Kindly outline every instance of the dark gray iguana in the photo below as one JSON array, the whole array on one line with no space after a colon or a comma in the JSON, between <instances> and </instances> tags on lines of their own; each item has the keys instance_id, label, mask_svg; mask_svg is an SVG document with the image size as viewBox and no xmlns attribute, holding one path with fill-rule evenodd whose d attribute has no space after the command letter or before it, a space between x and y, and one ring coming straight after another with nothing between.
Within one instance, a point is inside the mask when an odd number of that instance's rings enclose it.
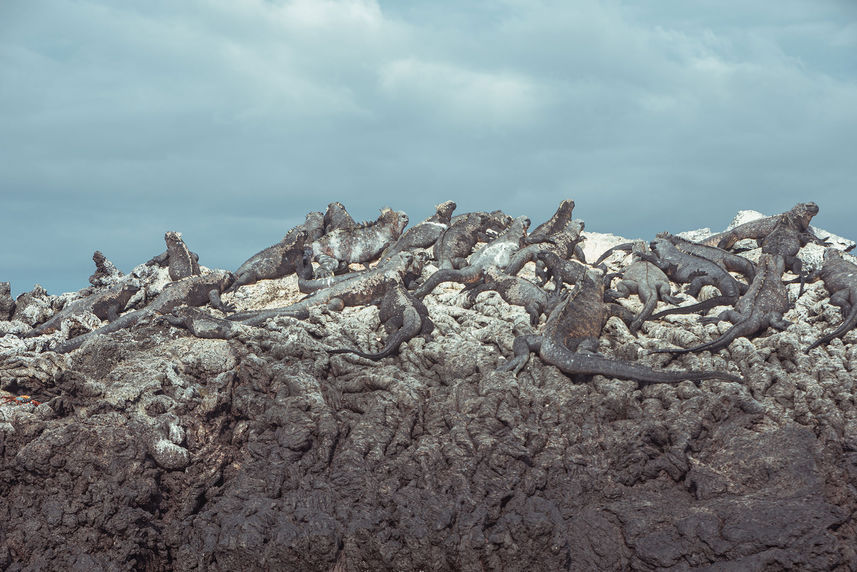
<instances>
[{"instance_id":1,"label":"dark gray iguana","mask_svg":"<svg viewBox=\"0 0 857 572\"><path fill-rule=\"evenodd\" d=\"M815 242L817 237L807 230L803 230L802 220L797 218L790 212L779 216L776 224L771 232L760 241L763 253L775 254L783 257L787 269L798 275L798 280L800 284L799 298L803 293L806 277L801 259L797 256L801 248L811 242Z\"/></svg>"},{"instance_id":2,"label":"dark gray iguana","mask_svg":"<svg viewBox=\"0 0 857 572\"><path fill-rule=\"evenodd\" d=\"M714 246L705 245L688 240L665 231L657 234L655 238L667 240L682 252L710 260L726 271L732 271L743 275L749 283L755 277L755 266L749 259ZM608 258L613 252L620 251L631 252L635 243L629 242L617 245L604 252L595 262L595 267ZM742 287L745 292L746 288Z\"/></svg>"},{"instance_id":3,"label":"dark gray iguana","mask_svg":"<svg viewBox=\"0 0 857 572\"><path fill-rule=\"evenodd\" d=\"M179 328L188 329L196 338L211 339L232 339L240 332L241 326L236 322L216 317L197 307L181 305L168 314L157 316L154 322L163 322Z\"/></svg>"},{"instance_id":4,"label":"dark gray iguana","mask_svg":"<svg viewBox=\"0 0 857 572\"><path fill-rule=\"evenodd\" d=\"M734 325L717 339L691 348L681 349L655 349L651 353L672 353L677 354L704 351L713 352L726 347L738 337L749 337L770 327L783 330L792 324L782 316L790 307L786 285L782 281L782 276L785 269L784 259L779 255L762 254L757 267L757 273L747 292L736 302L734 310L726 310L716 317L701 318L701 323L715 323L719 321L731 321Z\"/></svg>"},{"instance_id":5,"label":"dark gray iguana","mask_svg":"<svg viewBox=\"0 0 857 572\"><path fill-rule=\"evenodd\" d=\"M336 230L349 230L361 226L355 222L342 203L338 202L329 203L323 217L323 235Z\"/></svg>"},{"instance_id":6,"label":"dark gray iguana","mask_svg":"<svg viewBox=\"0 0 857 572\"><path fill-rule=\"evenodd\" d=\"M737 241L745 239L754 239L760 241L770 234L779 222L781 215L775 215L750 221L723 232L710 236L699 243L729 250ZM819 212L819 206L813 202L807 203L799 203L785 214L804 232L808 233L812 240L822 244L824 241L813 234L809 228L811 219Z\"/></svg>"},{"instance_id":7,"label":"dark gray iguana","mask_svg":"<svg viewBox=\"0 0 857 572\"><path fill-rule=\"evenodd\" d=\"M88 279L89 283L97 287L113 285L125 275L116 268L114 264L105 257L103 253L99 251L95 251L92 258L96 266L96 270Z\"/></svg>"},{"instance_id":8,"label":"dark gray iguana","mask_svg":"<svg viewBox=\"0 0 857 572\"><path fill-rule=\"evenodd\" d=\"M304 254L305 246L321 237L324 231L324 215L316 210L307 214L303 223L294 227L288 231L281 241L257 253L243 263L235 272L235 281L228 291L234 291L242 286L252 284L264 279L274 279L286 276L296 271L299 260Z\"/></svg>"},{"instance_id":9,"label":"dark gray iguana","mask_svg":"<svg viewBox=\"0 0 857 572\"><path fill-rule=\"evenodd\" d=\"M329 354L351 353L370 360L379 360L397 353L401 345L417 336L423 336L427 342L434 328L434 324L429 317L427 308L421 301L415 297L402 285L397 283L388 288L381 299L379 306L379 318L388 334L388 338L382 350L376 353L367 353L356 349L342 348L330 350Z\"/></svg>"},{"instance_id":10,"label":"dark gray iguana","mask_svg":"<svg viewBox=\"0 0 857 572\"><path fill-rule=\"evenodd\" d=\"M102 320L115 321L128 303L134 294L140 290L140 282L136 279L130 279L107 288L102 289L83 298L70 302L48 320L32 329L25 337L34 337L55 332L61 327L63 321L74 315L89 311Z\"/></svg>"},{"instance_id":11,"label":"dark gray iguana","mask_svg":"<svg viewBox=\"0 0 857 572\"><path fill-rule=\"evenodd\" d=\"M295 272L304 254L304 249L308 234L304 229L295 233L291 233L282 241L259 252L243 263L235 272L235 281L228 291L234 291L242 286L255 283L264 279L273 279L287 276Z\"/></svg>"},{"instance_id":12,"label":"dark gray iguana","mask_svg":"<svg viewBox=\"0 0 857 572\"><path fill-rule=\"evenodd\" d=\"M819 338L808 347L807 351L829 342L835 338L843 336L857 325L857 265L845 259L839 251L833 248L827 248L824 254L823 264L818 273L830 295L829 303L836 306L840 307L844 321L835 329Z\"/></svg>"},{"instance_id":13,"label":"dark gray iguana","mask_svg":"<svg viewBox=\"0 0 857 572\"><path fill-rule=\"evenodd\" d=\"M361 263L368 267L368 263L376 259L384 249L400 237L408 222L408 217L403 211L393 211L385 207L376 221L350 229L339 229L325 234L311 244L314 259L319 263L318 276L332 276L338 269L346 269L349 263Z\"/></svg>"},{"instance_id":14,"label":"dark gray iguana","mask_svg":"<svg viewBox=\"0 0 857 572\"><path fill-rule=\"evenodd\" d=\"M190 251L184 242L181 233L173 231L169 231L165 233L165 240L167 247L166 251L148 261L146 265L154 265L161 266L168 265L170 278L175 281L188 276L201 274L198 262L199 255Z\"/></svg>"},{"instance_id":15,"label":"dark gray iguana","mask_svg":"<svg viewBox=\"0 0 857 572\"><path fill-rule=\"evenodd\" d=\"M452 201L447 201L435 206L436 210L434 215L407 230L398 240L387 248L379 257L382 262L390 258L399 252L416 248L427 248L432 246L449 226L452 213L456 207L456 203Z\"/></svg>"},{"instance_id":16,"label":"dark gray iguana","mask_svg":"<svg viewBox=\"0 0 857 572\"><path fill-rule=\"evenodd\" d=\"M553 278L555 285L554 291L558 291L563 287L563 283L576 284L587 271L587 267L572 260L568 260L559 256L555 253L549 250L544 250L536 253L536 273L542 282L542 287L549 280Z\"/></svg>"},{"instance_id":17,"label":"dark gray iguana","mask_svg":"<svg viewBox=\"0 0 857 572\"><path fill-rule=\"evenodd\" d=\"M168 284L146 307L122 315L107 325L59 344L53 351L60 353L66 353L78 348L85 342L98 336L131 327L143 319L160 314L168 314L181 305L200 306L210 303L214 307L224 312L234 311L234 307L221 301L220 296L231 284L234 278L231 273L221 270L213 270L207 273L188 277Z\"/></svg>"},{"instance_id":18,"label":"dark gray iguana","mask_svg":"<svg viewBox=\"0 0 857 572\"><path fill-rule=\"evenodd\" d=\"M524 240L528 245L522 247L515 253L506 268L506 272L511 275L517 275L525 264L532 261L536 261L536 273L543 285L551 278L546 272L544 263L539 261L537 254L543 251L549 251L566 260L576 257L580 260L586 262L579 243L584 239L581 235L584 227L583 221L576 220L570 222L562 229L549 235L541 234L542 240L537 243L528 236Z\"/></svg>"},{"instance_id":19,"label":"dark gray iguana","mask_svg":"<svg viewBox=\"0 0 857 572\"><path fill-rule=\"evenodd\" d=\"M696 298L704 285L712 285L720 290L720 295L695 304L664 310L653 315L654 319L667 315L691 313L707 310L719 305L732 305L737 301L743 286L729 273L712 261L680 250L670 241L664 238L656 238L651 244L653 252L640 254L641 259L651 262L667 274L673 282L688 283L687 293Z\"/></svg>"},{"instance_id":20,"label":"dark gray iguana","mask_svg":"<svg viewBox=\"0 0 857 572\"><path fill-rule=\"evenodd\" d=\"M379 273L391 270L401 269L403 273L403 282L406 287L410 287L411 283L420 277L429 255L424 252L411 253L407 251L410 256L400 256L401 252L389 258L382 260L373 268L320 278L312 278L313 272L309 262L312 256L311 251L305 252L304 257L300 260L297 270L299 291L306 294L311 294L336 284L354 279L370 273Z\"/></svg>"},{"instance_id":21,"label":"dark gray iguana","mask_svg":"<svg viewBox=\"0 0 857 572\"><path fill-rule=\"evenodd\" d=\"M534 326L538 324L542 313L547 311L551 303L551 296L541 288L527 279L506 274L495 267L489 267L484 270L484 282L467 290L467 301L469 305L475 304L478 294L487 291L497 291L502 299L510 304L524 307L530 317L530 323Z\"/></svg>"},{"instance_id":22,"label":"dark gray iguana","mask_svg":"<svg viewBox=\"0 0 857 572\"><path fill-rule=\"evenodd\" d=\"M478 242L488 242L493 238L489 236L489 231L501 232L507 229L512 222L512 218L498 210L490 213L480 212L465 213L452 218L449 227L440 236L434 244L433 253L439 269L461 268L467 264L467 258L471 253Z\"/></svg>"},{"instance_id":23,"label":"dark gray iguana","mask_svg":"<svg viewBox=\"0 0 857 572\"><path fill-rule=\"evenodd\" d=\"M15 300L11 297L11 286L10 282L0 282L0 321L5 321L10 319L14 312L16 304Z\"/></svg>"},{"instance_id":24,"label":"dark gray iguana","mask_svg":"<svg viewBox=\"0 0 857 572\"><path fill-rule=\"evenodd\" d=\"M602 375L615 378L631 379L644 383L677 383L684 380L720 379L730 381L741 381L741 378L728 373L707 371L656 371L645 366L606 358L595 353L603 327L611 315L618 315L626 319L629 312L620 305L603 303L604 287L602 278L593 271L588 271L581 279L570 294L554 308L547 320L541 334L517 336L513 345L514 357L502 364L498 369L518 373L528 360L530 352L536 352L545 363L556 366L567 375Z\"/></svg>"},{"instance_id":25,"label":"dark gray iguana","mask_svg":"<svg viewBox=\"0 0 857 572\"><path fill-rule=\"evenodd\" d=\"M533 244L543 242L552 236L564 230L572 219L573 210L575 206L574 200L567 199L562 201L553 215L546 221L534 229L525 240L525 244Z\"/></svg>"},{"instance_id":26,"label":"dark gray iguana","mask_svg":"<svg viewBox=\"0 0 857 572\"><path fill-rule=\"evenodd\" d=\"M515 252L520 249L530 222L527 217L523 216L515 219L502 234L475 252L469 257L467 266L458 269L448 268L441 268L431 275L414 293L418 298L422 298L433 291L440 284L444 282L453 281L465 284L475 284L482 280L484 270L489 267L497 267L503 269L508 265Z\"/></svg>"},{"instance_id":27,"label":"dark gray iguana","mask_svg":"<svg viewBox=\"0 0 857 572\"><path fill-rule=\"evenodd\" d=\"M669 241L679 249L684 252L705 258L712 261L725 270L738 273L745 277L748 283L752 282L755 276L755 264L747 258L730 252L721 248L693 242L678 236L665 232L657 233L657 238L663 238Z\"/></svg>"},{"instance_id":28,"label":"dark gray iguana","mask_svg":"<svg viewBox=\"0 0 857 572\"><path fill-rule=\"evenodd\" d=\"M671 295L671 284L666 274L652 263L644 260L639 260L630 264L621 275L621 279L612 290L608 290L605 294L605 301L613 302L620 298L628 297L632 294L637 294L643 304L643 308L634 318L629 326L629 330L636 335L641 326L652 314L659 299L672 304L679 304L682 300Z\"/></svg>"},{"instance_id":29,"label":"dark gray iguana","mask_svg":"<svg viewBox=\"0 0 857 572\"><path fill-rule=\"evenodd\" d=\"M416 258L411 252L402 252L396 256L404 259L402 263L357 273L350 279L340 281L320 290L298 302L288 306L261 310L247 311L230 315L227 319L250 325L260 325L269 319L281 316L287 316L303 319L309 316L309 308L317 306L325 306L331 310L338 311L347 306L354 306L370 304L380 300L390 288L402 283L404 275L408 272Z\"/></svg>"}]
</instances>

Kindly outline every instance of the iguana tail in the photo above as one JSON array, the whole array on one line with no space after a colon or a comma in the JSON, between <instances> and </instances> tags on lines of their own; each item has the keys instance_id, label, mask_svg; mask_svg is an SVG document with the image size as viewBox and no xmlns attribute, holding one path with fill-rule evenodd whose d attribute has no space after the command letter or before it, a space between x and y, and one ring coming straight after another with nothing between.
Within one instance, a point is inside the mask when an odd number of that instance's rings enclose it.
<instances>
[{"instance_id":1,"label":"iguana tail","mask_svg":"<svg viewBox=\"0 0 857 572\"><path fill-rule=\"evenodd\" d=\"M484 273L482 268L470 266L459 270L451 269L442 269L437 271L433 274L414 292L414 296L421 299L433 291L440 283L452 281L467 284L471 284L482 280Z\"/></svg>"},{"instance_id":2,"label":"iguana tail","mask_svg":"<svg viewBox=\"0 0 857 572\"><path fill-rule=\"evenodd\" d=\"M668 315L694 313L707 310L720 305L734 305L737 300L737 296L724 296L716 296L702 302L686 306L681 306L674 308L670 308L657 313L651 316L651 319L656 319Z\"/></svg>"},{"instance_id":3,"label":"iguana tail","mask_svg":"<svg viewBox=\"0 0 857 572\"><path fill-rule=\"evenodd\" d=\"M618 251L625 251L631 253L634 243L630 242L617 245L609 249L602 254L591 266L597 266L615 252Z\"/></svg>"},{"instance_id":4,"label":"iguana tail","mask_svg":"<svg viewBox=\"0 0 857 572\"><path fill-rule=\"evenodd\" d=\"M696 381L708 379L718 379L728 381L742 382L743 378L726 372L685 370L685 371L667 370L657 371L642 365L617 361L593 354L574 352L558 344L554 344L546 348L544 344L540 353L543 360L557 367L565 373L570 375L579 374L600 375L625 379L631 379L644 383L678 383L685 380Z\"/></svg>"},{"instance_id":5,"label":"iguana tail","mask_svg":"<svg viewBox=\"0 0 857 572\"><path fill-rule=\"evenodd\" d=\"M85 342L98 336L116 331L132 326L143 318L154 312L146 307L123 315L112 322L95 330L86 333L67 340L57 345L52 351L63 354L75 350L82 346Z\"/></svg>"},{"instance_id":6,"label":"iguana tail","mask_svg":"<svg viewBox=\"0 0 857 572\"><path fill-rule=\"evenodd\" d=\"M645 301L643 309L635 316L629 327L630 332L635 335L643 323L650 318L653 311L656 306L658 299L657 295L652 295Z\"/></svg>"},{"instance_id":7,"label":"iguana tail","mask_svg":"<svg viewBox=\"0 0 857 572\"><path fill-rule=\"evenodd\" d=\"M840 337L852 329L857 325L857 304L854 304L840 326L831 332L823 336L810 345L805 351L807 352L814 348L827 343L835 338Z\"/></svg>"},{"instance_id":8,"label":"iguana tail","mask_svg":"<svg viewBox=\"0 0 857 572\"><path fill-rule=\"evenodd\" d=\"M347 353L351 353L370 360L376 361L397 353L401 344L408 341L419 334L422 328L422 321L417 311L412 306L405 309L403 326L389 337L385 346L379 353L366 353L356 349L342 348L327 351L330 355Z\"/></svg>"},{"instance_id":9,"label":"iguana tail","mask_svg":"<svg viewBox=\"0 0 857 572\"><path fill-rule=\"evenodd\" d=\"M703 351L708 351L712 352L717 351L726 347L733 341L738 338L752 333L757 328L749 327L747 321L741 321L730 328L722 335L714 340L691 348L677 349L671 349L669 348L650 350L651 353L663 353L682 354Z\"/></svg>"}]
</instances>

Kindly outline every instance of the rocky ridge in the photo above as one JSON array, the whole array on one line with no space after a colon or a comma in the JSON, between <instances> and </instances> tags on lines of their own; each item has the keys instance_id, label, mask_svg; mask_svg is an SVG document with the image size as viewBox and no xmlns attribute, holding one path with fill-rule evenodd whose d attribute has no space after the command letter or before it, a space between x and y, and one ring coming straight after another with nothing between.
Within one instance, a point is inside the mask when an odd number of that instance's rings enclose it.
<instances>
[{"instance_id":1,"label":"rocky ridge","mask_svg":"<svg viewBox=\"0 0 857 572\"><path fill-rule=\"evenodd\" d=\"M494 292L481 294L473 306L465 309L460 284L443 285L424 299L436 327L429 342L419 336L403 345L398 355L376 362L326 351L343 345L376 352L384 346L375 307L312 308L306 320L278 316L258 328L237 324L232 339L203 339L154 319L91 341L66 356L49 351L56 343L101 325L96 315L77 315L52 334L25 339L30 328L92 290L51 296L38 287L9 305L0 287L0 489L0 569L228 570L240 569L365 570L395 569L674 570L857 569L857 406L857 332L805 353L805 347L842 320L821 282L813 282L798 299L798 284L790 285L792 327L750 340L741 337L721 352L672 356L646 352L667 344L694 345L725 331L728 323L701 325L693 314L644 323L636 338L619 318L610 318L598 343L601 354L658 368L740 371L745 383L711 381L645 385L596 375L573 378L533 358L518 376L494 370L511 354L515 335L535 331L524 308L508 305ZM248 285L223 297L241 311L285 305L302 298L293 275ZM148 285L127 306L145 303L170 283L169 268L141 264L125 277L117 272L100 281L141 280ZM587 261L626 239L585 231ZM806 268L818 268L824 248L810 243L800 253ZM834 236L829 241L844 251L855 243ZM612 270L623 267L621 252L606 261ZM634 295L621 303L636 313L641 307ZM753 245L744 255L755 261L760 250ZM744 211L731 226L754 217ZM704 286L699 300L717 292ZM531 262L521 275L534 277Z\"/></svg>"}]
</instances>

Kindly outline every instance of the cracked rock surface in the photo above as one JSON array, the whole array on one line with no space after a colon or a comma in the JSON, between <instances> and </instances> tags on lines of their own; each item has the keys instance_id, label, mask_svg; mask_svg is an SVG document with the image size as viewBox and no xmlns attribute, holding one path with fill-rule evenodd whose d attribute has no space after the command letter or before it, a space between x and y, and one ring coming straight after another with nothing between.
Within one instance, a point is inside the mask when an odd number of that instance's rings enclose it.
<instances>
[{"instance_id":1,"label":"cracked rock surface","mask_svg":"<svg viewBox=\"0 0 857 572\"><path fill-rule=\"evenodd\" d=\"M670 344L699 344L724 332L728 323L700 325L695 316L679 315L644 324L637 338L616 318L607 323L598 348L604 355L660 368L740 370L746 383L712 382L646 385L600 376L569 377L533 356L518 376L493 370L511 355L515 335L534 332L524 308L508 305L493 291L465 310L460 285L441 287L424 299L436 327L430 341L414 337L396 356L374 362L350 355L328 355L327 350L345 345L378 352L385 336L374 307L312 310L308 319L276 318L259 327L242 327L232 340L202 339L154 320L102 337L63 357L46 350L45 343L17 338L56 298L36 290L18 303L18 322L0 322L0 389L7 395L29 395L38 402L0 404L0 569L11 570L517 570L857 570L857 386L857 330L805 354L804 347L842 320L820 282L810 284L785 317L795 323L785 331L735 341L725 350L673 357L645 351ZM251 285L231 298L241 311L262 300L275 304L298 298L295 276ZM598 242L590 232L587 256L597 257ZM640 304L634 296L621 302L636 312Z\"/></svg>"}]
</instances>

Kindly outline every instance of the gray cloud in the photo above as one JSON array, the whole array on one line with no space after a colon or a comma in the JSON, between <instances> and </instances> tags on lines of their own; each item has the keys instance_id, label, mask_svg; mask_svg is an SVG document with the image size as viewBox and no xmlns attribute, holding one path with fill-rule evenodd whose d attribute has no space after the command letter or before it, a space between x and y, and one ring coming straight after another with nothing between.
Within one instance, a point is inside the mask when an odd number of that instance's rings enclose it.
<instances>
[{"instance_id":1,"label":"gray cloud","mask_svg":"<svg viewBox=\"0 0 857 572\"><path fill-rule=\"evenodd\" d=\"M91 271L91 251L99 249L125 270L162 250L164 230L180 229L206 265L230 268L278 239L307 212L339 199L359 218L373 219L382 205L406 210L414 220L427 216L435 203L452 198L465 210L500 208L541 221L562 198L573 197L588 228L645 237L665 228L722 227L742 207L777 213L804 199L820 203L818 225L848 236L855 207L853 153L857 139L857 65L852 56L857 40L857 13L852 3L787 1L769 5L667 2L641 7L620 2L380 3L369 0L248 1L242 2L154 2L132 8L105 2L27 2L0 6L0 243L0 280L12 280L15 293L40 282L53 292L81 288Z\"/></svg>"}]
</instances>

